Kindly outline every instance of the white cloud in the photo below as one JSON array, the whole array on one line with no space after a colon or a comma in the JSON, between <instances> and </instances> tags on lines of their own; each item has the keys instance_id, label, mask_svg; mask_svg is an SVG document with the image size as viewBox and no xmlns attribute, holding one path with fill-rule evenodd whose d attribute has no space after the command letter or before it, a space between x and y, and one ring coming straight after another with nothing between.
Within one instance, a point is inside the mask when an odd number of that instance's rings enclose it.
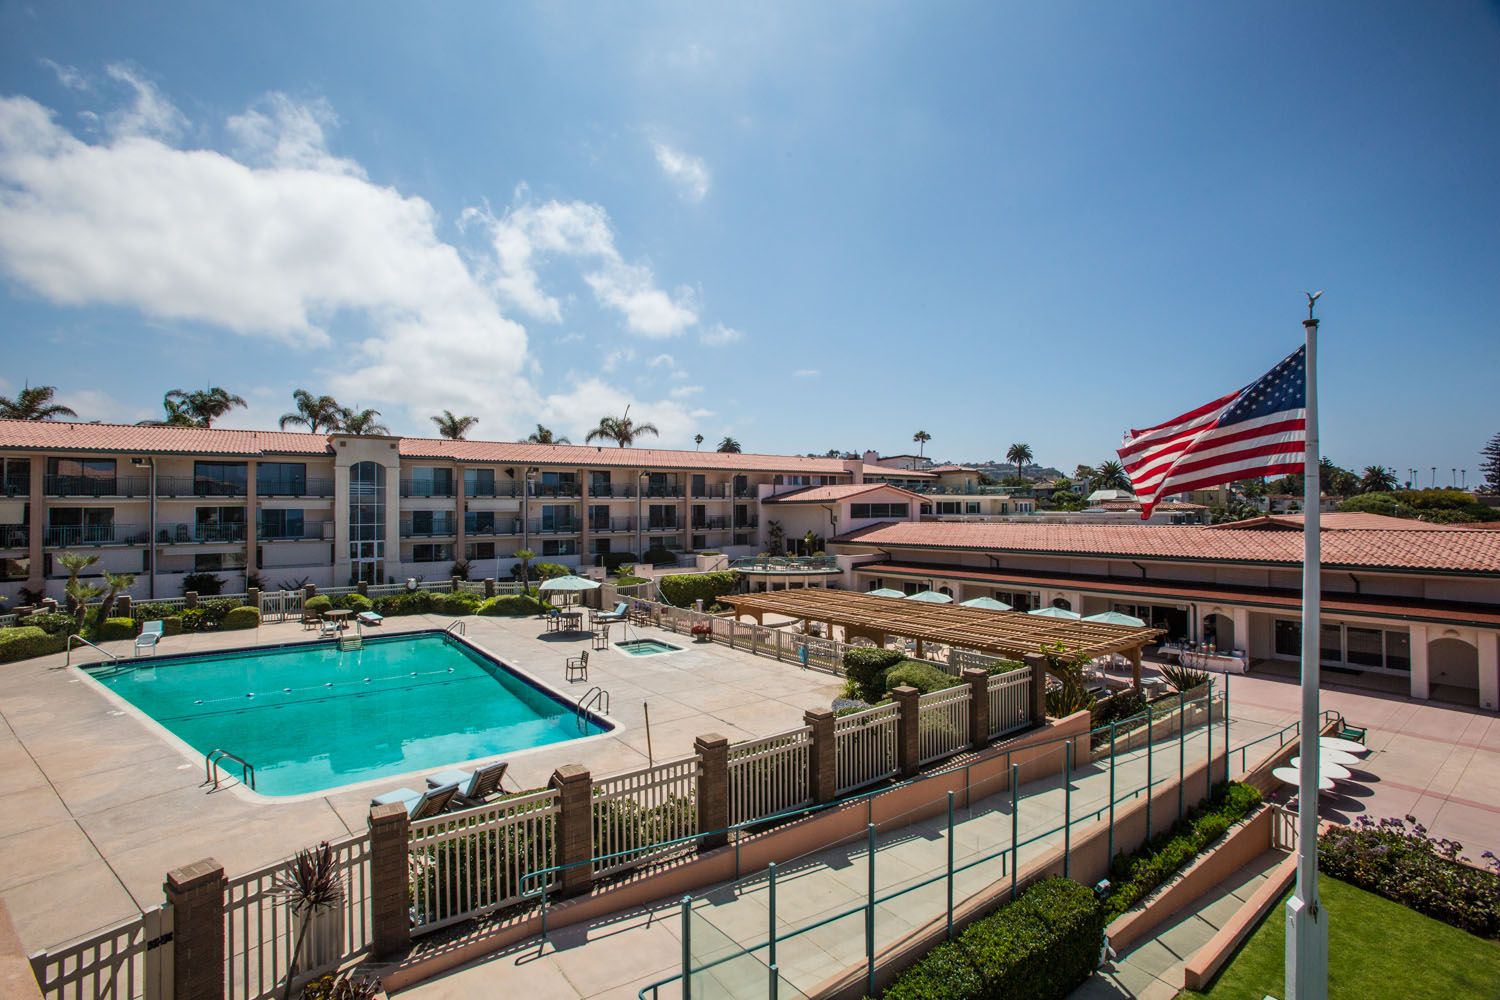
<instances>
[{"instance_id":1,"label":"white cloud","mask_svg":"<svg viewBox=\"0 0 1500 1000\"><path fill-rule=\"evenodd\" d=\"M256 165L305 169L361 177L367 176L355 161L330 156L326 143L326 130L337 125L337 118L326 99L298 102L282 93L270 93L242 114L229 117L225 128L235 143L239 160Z\"/></svg>"},{"instance_id":2,"label":"white cloud","mask_svg":"<svg viewBox=\"0 0 1500 1000\"><path fill-rule=\"evenodd\" d=\"M148 80L129 66L119 63L106 65L106 73L112 79L126 86L132 93L132 101L128 106L103 114L103 120L108 133L115 138L147 137L171 140L182 134L190 123L184 114Z\"/></svg>"},{"instance_id":3,"label":"white cloud","mask_svg":"<svg viewBox=\"0 0 1500 1000\"><path fill-rule=\"evenodd\" d=\"M597 379L589 379L578 383L566 392L549 395L542 399L539 420L568 436L576 443L583 443L586 435L604 415L621 415L629 405L631 419L637 423L654 423L659 431L659 436L646 436L638 439L637 446L688 447L697 425L695 421L711 414L707 411L689 410L675 400L646 401L635 399L628 394Z\"/></svg>"},{"instance_id":4,"label":"white cloud","mask_svg":"<svg viewBox=\"0 0 1500 1000\"><path fill-rule=\"evenodd\" d=\"M671 369L676 367L675 360L672 355L665 353L661 353L650 359L647 366L654 369L664 366Z\"/></svg>"},{"instance_id":5,"label":"white cloud","mask_svg":"<svg viewBox=\"0 0 1500 1000\"><path fill-rule=\"evenodd\" d=\"M607 373L617 370L621 363L635 360L636 355L632 348L619 348L607 353L601 365L601 370Z\"/></svg>"},{"instance_id":6,"label":"white cloud","mask_svg":"<svg viewBox=\"0 0 1500 1000\"><path fill-rule=\"evenodd\" d=\"M650 265L628 262L619 251L607 213L601 206L580 201L533 203L524 187L517 189L516 202L504 215L496 217L486 209L473 208L465 211L462 222L465 227L481 226L487 230L495 258L488 280L498 295L533 318L557 322L563 317L560 300L543 289L537 267L549 257L562 257L591 262L592 269L583 276L599 304L622 314L630 331L652 338L677 336L698 322L696 298L691 288L680 287L671 293L658 288Z\"/></svg>"},{"instance_id":7,"label":"white cloud","mask_svg":"<svg viewBox=\"0 0 1500 1000\"><path fill-rule=\"evenodd\" d=\"M816 369L797 369L792 373L795 378L812 378L820 375L820 370Z\"/></svg>"},{"instance_id":8,"label":"white cloud","mask_svg":"<svg viewBox=\"0 0 1500 1000\"><path fill-rule=\"evenodd\" d=\"M664 173L678 188L680 196L685 200L695 203L701 202L709 192L711 181L710 171L702 158L684 152L658 140L653 146L658 165Z\"/></svg>"},{"instance_id":9,"label":"white cloud","mask_svg":"<svg viewBox=\"0 0 1500 1000\"><path fill-rule=\"evenodd\" d=\"M670 398L679 399L684 399L693 395L699 394L704 391L704 387L696 385L685 385L675 387L669 391Z\"/></svg>"},{"instance_id":10,"label":"white cloud","mask_svg":"<svg viewBox=\"0 0 1500 1000\"><path fill-rule=\"evenodd\" d=\"M69 89L77 91L83 91L89 89L89 82L86 76L75 67L70 65L60 64L51 59L43 58L39 60L40 64L49 69L56 75L60 84Z\"/></svg>"},{"instance_id":11,"label":"white cloud","mask_svg":"<svg viewBox=\"0 0 1500 1000\"><path fill-rule=\"evenodd\" d=\"M729 327L721 323L717 323L700 333L699 338L700 342L707 346L725 346L742 340L745 336L741 331Z\"/></svg>"}]
</instances>

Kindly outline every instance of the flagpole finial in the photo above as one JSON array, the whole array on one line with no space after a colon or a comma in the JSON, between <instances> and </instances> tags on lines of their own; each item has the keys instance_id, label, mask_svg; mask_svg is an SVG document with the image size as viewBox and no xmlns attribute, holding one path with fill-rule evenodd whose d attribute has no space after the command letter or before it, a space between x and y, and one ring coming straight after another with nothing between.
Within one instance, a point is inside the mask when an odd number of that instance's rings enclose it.
<instances>
[{"instance_id":1,"label":"flagpole finial","mask_svg":"<svg viewBox=\"0 0 1500 1000\"><path fill-rule=\"evenodd\" d=\"M1314 307L1316 302L1324 292L1320 290L1316 292L1307 292L1308 308L1308 321L1315 321L1314 312Z\"/></svg>"}]
</instances>

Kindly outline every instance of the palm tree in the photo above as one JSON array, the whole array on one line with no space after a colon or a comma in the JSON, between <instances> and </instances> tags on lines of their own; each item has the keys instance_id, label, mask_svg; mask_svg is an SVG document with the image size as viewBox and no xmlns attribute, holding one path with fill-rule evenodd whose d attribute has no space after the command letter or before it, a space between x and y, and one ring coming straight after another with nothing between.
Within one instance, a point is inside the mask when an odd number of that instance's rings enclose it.
<instances>
[{"instance_id":1,"label":"palm tree","mask_svg":"<svg viewBox=\"0 0 1500 1000\"><path fill-rule=\"evenodd\" d=\"M529 565L531 560L535 558L536 553L532 550L522 548L515 553L515 557L518 561L521 576L521 580L524 594L529 591Z\"/></svg>"},{"instance_id":2,"label":"palm tree","mask_svg":"<svg viewBox=\"0 0 1500 1000\"><path fill-rule=\"evenodd\" d=\"M716 450L721 453L742 453L742 448L740 442L729 436L725 436L719 444Z\"/></svg>"},{"instance_id":3,"label":"palm tree","mask_svg":"<svg viewBox=\"0 0 1500 1000\"><path fill-rule=\"evenodd\" d=\"M380 417L380 411L369 408L357 411L350 408L342 408L339 417L339 429L344 433L357 436L370 435L386 435L390 433L389 428L375 418Z\"/></svg>"},{"instance_id":4,"label":"palm tree","mask_svg":"<svg viewBox=\"0 0 1500 1000\"><path fill-rule=\"evenodd\" d=\"M284 999L290 997L298 960L306 934L318 916L340 905L345 897L344 881L335 855L329 843L325 840L316 847L302 850L276 875L272 891L285 902L299 923L294 946L290 953L290 963L283 994Z\"/></svg>"},{"instance_id":5,"label":"palm tree","mask_svg":"<svg viewBox=\"0 0 1500 1000\"><path fill-rule=\"evenodd\" d=\"M137 575L129 573L114 573L106 571L104 576L107 587L107 592L100 606L97 618L96 628L102 625L108 617L118 595L123 591L127 591L134 585Z\"/></svg>"},{"instance_id":6,"label":"palm tree","mask_svg":"<svg viewBox=\"0 0 1500 1000\"><path fill-rule=\"evenodd\" d=\"M914 435L912 440L919 445L919 458L923 457L925 443L931 440L932 436L924 430L919 430Z\"/></svg>"},{"instance_id":7,"label":"palm tree","mask_svg":"<svg viewBox=\"0 0 1500 1000\"><path fill-rule=\"evenodd\" d=\"M695 450L700 448L705 439L701 433L697 433L694 438L695 444Z\"/></svg>"},{"instance_id":8,"label":"palm tree","mask_svg":"<svg viewBox=\"0 0 1500 1000\"><path fill-rule=\"evenodd\" d=\"M77 626L81 629L87 602L98 596L102 591L99 587L80 581L80 573L99 562L99 555L68 552L62 552L57 555L55 562L68 572L68 579L64 588L68 609L75 617Z\"/></svg>"},{"instance_id":9,"label":"palm tree","mask_svg":"<svg viewBox=\"0 0 1500 1000\"><path fill-rule=\"evenodd\" d=\"M629 418L629 405L621 417L606 416L600 419L598 426L586 434L586 442L591 442L597 439L612 440L621 448L627 447L633 444L637 436L646 434L659 435L659 429L652 423L636 423Z\"/></svg>"},{"instance_id":10,"label":"palm tree","mask_svg":"<svg viewBox=\"0 0 1500 1000\"><path fill-rule=\"evenodd\" d=\"M337 428L342 408L331 395L314 396L306 390L300 388L293 391L293 397L297 411L285 414L280 418L279 425L283 430L289 425L305 426L310 433L315 433L321 428L326 431L332 431Z\"/></svg>"},{"instance_id":11,"label":"palm tree","mask_svg":"<svg viewBox=\"0 0 1500 1000\"><path fill-rule=\"evenodd\" d=\"M1010 446L1006 454L1007 461L1015 464L1017 469L1017 479L1022 478L1022 472L1024 465L1031 462L1034 456L1031 448L1026 443L1015 443Z\"/></svg>"},{"instance_id":12,"label":"palm tree","mask_svg":"<svg viewBox=\"0 0 1500 1000\"><path fill-rule=\"evenodd\" d=\"M1364 493L1381 492L1388 492L1397 488L1398 482L1392 470L1379 466L1368 466L1363 469L1363 474L1360 479L1360 492Z\"/></svg>"},{"instance_id":13,"label":"palm tree","mask_svg":"<svg viewBox=\"0 0 1500 1000\"><path fill-rule=\"evenodd\" d=\"M167 407L171 424L170 415L184 414L192 419L193 425L207 428L212 426L212 422L227 413L231 408L248 406L245 399L220 387L210 387L205 389L189 391L174 389L165 394L164 403ZM176 410L171 404L176 404Z\"/></svg>"},{"instance_id":14,"label":"palm tree","mask_svg":"<svg viewBox=\"0 0 1500 1000\"><path fill-rule=\"evenodd\" d=\"M1129 478L1122 464L1115 460L1108 460L1098 465L1095 470L1096 474L1095 489L1112 489L1130 492L1132 488Z\"/></svg>"},{"instance_id":15,"label":"palm tree","mask_svg":"<svg viewBox=\"0 0 1500 1000\"><path fill-rule=\"evenodd\" d=\"M527 443L540 444L572 444L566 436L558 437L550 428L538 423L535 431L526 438Z\"/></svg>"},{"instance_id":16,"label":"palm tree","mask_svg":"<svg viewBox=\"0 0 1500 1000\"><path fill-rule=\"evenodd\" d=\"M164 420L145 421L146 424L161 426L179 426L194 427L199 426L198 422L192 415L187 404L168 398L164 398L163 403L165 414Z\"/></svg>"},{"instance_id":17,"label":"palm tree","mask_svg":"<svg viewBox=\"0 0 1500 1000\"><path fill-rule=\"evenodd\" d=\"M67 406L53 402L56 391L55 387L49 386L30 387L26 385L14 399L0 396L0 419L35 421L53 420L59 417L77 417L76 412Z\"/></svg>"},{"instance_id":18,"label":"palm tree","mask_svg":"<svg viewBox=\"0 0 1500 1000\"><path fill-rule=\"evenodd\" d=\"M450 410L444 409L442 416L434 416L430 418L437 426L441 437L453 440L462 440L468 432L479 422L479 418L472 416L457 417Z\"/></svg>"}]
</instances>

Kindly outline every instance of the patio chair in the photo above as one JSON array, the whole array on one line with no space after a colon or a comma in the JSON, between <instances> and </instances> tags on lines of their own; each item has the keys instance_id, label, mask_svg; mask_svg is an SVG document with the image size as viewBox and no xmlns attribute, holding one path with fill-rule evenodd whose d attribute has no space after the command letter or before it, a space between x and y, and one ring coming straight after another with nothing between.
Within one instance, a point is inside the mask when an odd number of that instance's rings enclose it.
<instances>
[{"instance_id":1,"label":"patio chair","mask_svg":"<svg viewBox=\"0 0 1500 1000\"><path fill-rule=\"evenodd\" d=\"M339 637L339 623L331 619L323 619L318 622L319 633L320 637Z\"/></svg>"},{"instance_id":2,"label":"patio chair","mask_svg":"<svg viewBox=\"0 0 1500 1000\"><path fill-rule=\"evenodd\" d=\"M468 771L457 768L451 768L428 776L426 780L429 789L437 789L452 785L457 786L458 790L454 797L456 802L466 806L479 805L494 795L504 791L502 783L508 768L508 762L500 762Z\"/></svg>"},{"instance_id":3,"label":"patio chair","mask_svg":"<svg viewBox=\"0 0 1500 1000\"><path fill-rule=\"evenodd\" d=\"M304 631L318 628L322 621L321 616L317 613L304 610L301 616L301 621Z\"/></svg>"},{"instance_id":4,"label":"patio chair","mask_svg":"<svg viewBox=\"0 0 1500 1000\"><path fill-rule=\"evenodd\" d=\"M576 656L568 657L565 662L565 679L570 682L576 679L588 681L588 664L589 654L587 650Z\"/></svg>"},{"instance_id":5,"label":"patio chair","mask_svg":"<svg viewBox=\"0 0 1500 1000\"><path fill-rule=\"evenodd\" d=\"M135 638L133 655L139 656L143 648L154 653L157 645L164 633L164 622L160 620L145 622L141 633Z\"/></svg>"},{"instance_id":6,"label":"patio chair","mask_svg":"<svg viewBox=\"0 0 1500 1000\"><path fill-rule=\"evenodd\" d=\"M601 611L593 614L592 618L593 622L621 622L626 620L629 607L628 602L620 601L615 606L613 610L608 612Z\"/></svg>"},{"instance_id":7,"label":"patio chair","mask_svg":"<svg viewBox=\"0 0 1500 1000\"><path fill-rule=\"evenodd\" d=\"M399 788L375 797L371 801L371 806L399 803L404 806L411 820L418 820L432 817L442 813L453 801L458 791L457 784L450 784L420 792L405 787Z\"/></svg>"},{"instance_id":8,"label":"patio chair","mask_svg":"<svg viewBox=\"0 0 1500 1000\"><path fill-rule=\"evenodd\" d=\"M1367 728L1349 726L1346 722L1341 724L1339 731L1334 734L1338 738L1350 740L1362 744L1366 743L1367 733Z\"/></svg>"}]
</instances>

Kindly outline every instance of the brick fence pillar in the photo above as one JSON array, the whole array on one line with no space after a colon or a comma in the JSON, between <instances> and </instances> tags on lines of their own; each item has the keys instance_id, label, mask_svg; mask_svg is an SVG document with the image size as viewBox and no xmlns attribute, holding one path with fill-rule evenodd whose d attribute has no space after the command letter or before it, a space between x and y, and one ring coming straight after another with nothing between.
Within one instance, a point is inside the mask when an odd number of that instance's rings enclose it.
<instances>
[{"instance_id":1,"label":"brick fence pillar","mask_svg":"<svg viewBox=\"0 0 1500 1000\"><path fill-rule=\"evenodd\" d=\"M251 587L247 589L246 605L255 608L258 612L260 609L260 588Z\"/></svg>"},{"instance_id":2,"label":"brick fence pillar","mask_svg":"<svg viewBox=\"0 0 1500 1000\"><path fill-rule=\"evenodd\" d=\"M559 812L556 825L554 865L565 866L557 875L560 895L570 895L590 889L593 878L592 865L588 864L593 855L592 781L589 769L577 763L557 767L549 781L549 787L559 791Z\"/></svg>"},{"instance_id":3,"label":"brick fence pillar","mask_svg":"<svg viewBox=\"0 0 1500 1000\"><path fill-rule=\"evenodd\" d=\"M225 876L223 866L210 857L167 873L164 888L166 900L173 908L173 1000L221 1000L225 995Z\"/></svg>"},{"instance_id":4,"label":"brick fence pillar","mask_svg":"<svg viewBox=\"0 0 1500 1000\"><path fill-rule=\"evenodd\" d=\"M132 617L132 600L129 594L118 596L112 615L118 617Z\"/></svg>"},{"instance_id":5,"label":"brick fence pillar","mask_svg":"<svg viewBox=\"0 0 1500 1000\"><path fill-rule=\"evenodd\" d=\"M186 609L196 609L198 605L199 594L195 591L185 591L184 596Z\"/></svg>"},{"instance_id":6,"label":"brick fence pillar","mask_svg":"<svg viewBox=\"0 0 1500 1000\"><path fill-rule=\"evenodd\" d=\"M494 578L485 578L483 582L484 586L484 595L487 599L495 596L495 590L496 582Z\"/></svg>"},{"instance_id":7,"label":"brick fence pillar","mask_svg":"<svg viewBox=\"0 0 1500 1000\"><path fill-rule=\"evenodd\" d=\"M370 891L372 926L372 951L378 957L396 956L408 951L411 942L409 907L409 816L403 803L391 803L372 807L368 819L371 838Z\"/></svg>"},{"instance_id":8,"label":"brick fence pillar","mask_svg":"<svg viewBox=\"0 0 1500 1000\"><path fill-rule=\"evenodd\" d=\"M1046 682L1047 678L1046 657L1040 654L1026 654L1024 660L1031 670L1031 720L1033 724L1043 724L1046 719Z\"/></svg>"},{"instance_id":9,"label":"brick fence pillar","mask_svg":"<svg viewBox=\"0 0 1500 1000\"><path fill-rule=\"evenodd\" d=\"M363 579L359 579L356 584L356 591L362 596L368 596L369 582Z\"/></svg>"},{"instance_id":10,"label":"brick fence pillar","mask_svg":"<svg viewBox=\"0 0 1500 1000\"><path fill-rule=\"evenodd\" d=\"M452 592L456 593L461 591L462 587L462 583L464 578L458 575L452 575L450 581L450 588Z\"/></svg>"},{"instance_id":11,"label":"brick fence pillar","mask_svg":"<svg viewBox=\"0 0 1500 1000\"><path fill-rule=\"evenodd\" d=\"M809 790L815 804L824 804L834 801L837 796L837 765L835 727L835 714L829 709L811 709L804 712L804 725L811 727L811 742L809 752Z\"/></svg>"},{"instance_id":12,"label":"brick fence pillar","mask_svg":"<svg viewBox=\"0 0 1500 1000\"><path fill-rule=\"evenodd\" d=\"M990 703L988 686L989 676L985 670L977 668L967 668L962 671L962 678L968 684L971 702L970 709L970 744L975 751L984 748L989 742L990 723L989 712Z\"/></svg>"},{"instance_id":13,"label":"brick fence pillar","mask_svg":"<svg viewBox=\"0 0 1500 1000\"><path fill-rule=\"evenodd\" d=\"M317 590L316 585L308 584L304 586L304 601L314 598L317 594Z\"/></svg>"},{"instance_id":14,"label":"brick fence pillar","mask_svg":"<svg viewBox=\"0 0 1500 1000\"><path fill-rule=\"evenodd\" d=\"M919 769L920 749L920 691L913 687L902 685L891 690L890 694L898 707L897 739L898 747L898 766L902 777L914 776Z\"/></svg>"},{"instance_id":15,"label":"brick fence pillar","mask_svg":"<svg viewBox=\"0 0 1500 1000\"><path fill-rule=\"evenodd\" d=\"M698 831L709 833L699 841L700 850L710 850L728 844L727 833L714 831L725 831L729 824L728 781L728 760L729 740L721 734L714 733L696 737L693 750L701 759L697 783Z\"/></svg>"}]
</instances>

